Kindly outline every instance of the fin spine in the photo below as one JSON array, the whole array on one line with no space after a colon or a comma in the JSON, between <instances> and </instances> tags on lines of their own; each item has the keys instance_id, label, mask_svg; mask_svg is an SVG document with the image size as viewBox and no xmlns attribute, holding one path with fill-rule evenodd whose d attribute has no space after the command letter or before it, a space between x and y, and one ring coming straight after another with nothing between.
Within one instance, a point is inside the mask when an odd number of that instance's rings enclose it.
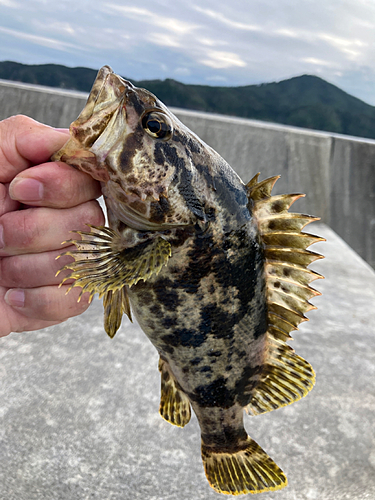
<instances>
[{"instance_id":1,"label":"fin spine","mask_svg":"<svg viewBox=\"0 0 375 500\"><path fill-rule=\"evenodd\" d=\"M264 251L268 313L267 348L264 367L258 385L246 410L254 415L270 411L289 404L302 398L311 390L315 381L315 374L310 364L296 354L286 341L290 339L290 331L297 330L300 323L307 320L304 313L317 308L308 301L321 293L309 286L310 282L323 277L307 268L311 263L323 257L306 249L311 245L325 239L302 231L306 225L319 219L310 215L287 212L293 203L305 195L299 194L287 194L271 196L272 188L279 177L271 177L258 183L259 173L247 184L251 209L257 222Z\"/></svg>"}]
</instances>

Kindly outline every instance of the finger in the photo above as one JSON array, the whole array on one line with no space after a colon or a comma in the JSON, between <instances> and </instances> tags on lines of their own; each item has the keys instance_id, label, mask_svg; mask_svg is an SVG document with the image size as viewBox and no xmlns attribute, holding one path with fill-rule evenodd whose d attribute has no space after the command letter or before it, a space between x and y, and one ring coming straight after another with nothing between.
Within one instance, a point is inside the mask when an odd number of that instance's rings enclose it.
<instances>
[{"instance_id":1,"label":"finger","mask_svg":"<svg viewBox=\"0 0 375 500\"><path fill-rule=\"evenodd\" d=\"M71 231L82 230L88 230L87 224L100 225L104 225L104 216L97 201L92 201L67 209L59 209L39 207L40 208L31 208L7 213L0 217L0 236L3 231L3 247L0 251L0 257L22 254L43 252L55 250L60 247L61 242L74 238L76 235L70 233Z\"/></svg>"},{"instance_id":2,"label":"finger","mask_svg":"<svg viewBox=\"0 0 375 500\"><path fill-rule=\"evenodd\" d=\"M4 183L9 182L20 172L33 164L38 164L48 161L52 154L62 147L67 141L69 137L67 133L63 130L57 130L36 121L26 116L18 115L9 118L0 122L0 182Z\"/></svg>"},{"instance_id":3,"label":"finger","mask_svg":"<svg viewBox=\"0 0 375 500\"><path fill-rule=\"evenodd\" d=\"M101 196L100 182L96 181L88 174L79 171L61 162L52 162L36 166L28 169L22 172L14 178L9 187L9 193L12 199L34 206L42 205L47 207L64 208L72 207Z\"/></svg>"},{"instance_id":4,"label":"finger","mask_svg":"<svg viewBox=\"0 0 375 500\"><path fill-rule=\"evenodd\" d=\"M37 329L35 324L25 319L32 319L45 322L61 322L71 317L79 315L85 311L89 305L89 293L82 294L80 302L77 301L80 294L80 288L74 288L66 295L69 285L65 285L60 288L54 286L50 286L28 289L11 289L6 292L3 299L9 308L8 313L8 320L11 325L10 331L23 331L32 324L32 329Z\"/></svg>"},{"instance_id":5,"label":"finger","mask_svg":"<svg viewBox=\"0 0 375 500\"><path fill-rule=\"evenodd\" d=\"M71 271L67 270L61 271L57 277L56 273L62 269L66 264L70 263L74 260L72 256L63 255L57 261L56 259L63 251L74 250L76 246L72 246L54 251L31 254L25 254L0 258L0 286L8 288L34 288L42 286L59 285L62 281ZM74 280L70 280L65 282L68 284Z\"/></svg>"},{"instance_id":6,"label":"finger","mask_svg":"<svg viewBox=\"0 0 375 500\"><path fill-rule=\"evenodd\" d=\"M12 199L9 195L9 185L7 184L0 184L0 216L7 212L17 210L19 207L19 202Z\"/></svg>"}]
</instances>

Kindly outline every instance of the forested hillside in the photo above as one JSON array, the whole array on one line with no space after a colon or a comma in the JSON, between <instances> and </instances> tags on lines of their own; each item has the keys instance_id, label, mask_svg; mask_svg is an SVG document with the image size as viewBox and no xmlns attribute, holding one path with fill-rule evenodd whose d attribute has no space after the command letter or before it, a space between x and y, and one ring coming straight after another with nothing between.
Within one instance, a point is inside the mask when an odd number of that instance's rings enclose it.
<instances>
[{"instance_id":1,"label":"forested hillside","mask_svg":"<svg viewBox=\"0 0 375 500\"><path fill-rule=\"evenodd\" d=\"M375 138L375 108L348 94L337 87L316 76L304 75L275 83L237 87L217 87L201 85L187 85L171 79L164 80L132 81L135 85L147 88L168 105L178 107L256 119L369 138ZM0 62L0 78L4 79L88 92L95 78L97 70L86 68L71 68L56 64L36 65L25 65L14 62Z\"/></svg>"}]
</instances>

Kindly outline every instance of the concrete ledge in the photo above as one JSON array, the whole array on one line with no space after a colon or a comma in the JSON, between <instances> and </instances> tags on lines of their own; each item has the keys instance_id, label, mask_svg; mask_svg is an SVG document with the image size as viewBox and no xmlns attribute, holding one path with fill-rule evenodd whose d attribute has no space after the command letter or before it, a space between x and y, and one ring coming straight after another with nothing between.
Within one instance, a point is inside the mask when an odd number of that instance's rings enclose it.
<instances>
[{"instance_id":1,"label":"concrete ledge","mask_svg":"<svg viewBox=\"0 0 375 500\"><path fill-rule=\"evenodd\" d=\"M139 328L126 320L114 340L109 340L102 327L102 305L95 300L88 312L61 325L33 333L13 334L0 340L0 498L11 500L122 500L126 499L181 500L221 498L207 484L201 463L199 430L195 416L185 429L174 428L158 416L159 382L156 352ZM314 250L326 254L326 259L313 265L313 269L325 275L326 279L314 283L324 296L314 299L319 311L309 313L311 320L296 333L293 347L313 365L317 373L317 385L305 399L290 406L259 417L245 417L247 430L287 473L290 485L280 492L261 494L258 498L284 500L360 500L375 498L375 326L373 320L375 297L375 272L332 231L322 224L311 225L311 232L325 236L328 242L315 245Z\"/></svg>"},{"instance_id":2,"label":"concrete ledge","mask_svg":"<svg viewBox=\"0 0 375 500\"><path fill-rule=\"evenodd\" d=\"M270 123L178 109L173 109L179 119L224 157L246 183L259 170L262 178L281 173L281 178L275 188L275 193L306 192L307 197L299 202L299 210L319 217L332 228L356 251L375 268L375 141L336 134L320 132ZM78 116L84 105L87 97L85 93L4 81L0 82L0 119L20 113L56 127L66 127Z\"/></svg>"}]
</instances>

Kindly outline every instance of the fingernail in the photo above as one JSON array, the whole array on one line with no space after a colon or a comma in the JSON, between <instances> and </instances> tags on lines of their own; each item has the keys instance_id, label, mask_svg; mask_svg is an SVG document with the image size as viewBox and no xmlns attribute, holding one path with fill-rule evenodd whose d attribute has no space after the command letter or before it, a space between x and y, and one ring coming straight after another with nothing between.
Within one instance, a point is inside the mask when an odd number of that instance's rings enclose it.
<instances>
[{"instance_id":1,"label":"fingernail","mask_svg":"<svg viewBox=\"0 0 375 500\"><path fill-rule=\"evenodd\" d=\"M11 183L9 187L9 193L11 198L20 201L38 201L42 200L44 187L42 183L34 179L28 178L15 178Z\"/></svg>"},{"instance_id":2,"label":"fingernail","mask_svg":"<svg viewBox=\"0 0 375 500\"><path fill-rule=\"evenodd\" d=\"M6 292L6 293L4 297L5 302L9 305L13 307L22 307L24 306L25 298L25 294L24 290L20 289L11 289Z\"/></svg>"},{"instance_id":3,"label":"fingernail","mask_svg":"<svg viewBox=\"0 0 375 500\"><path fill-rule=\"evenodd\" d=\"M0 225L0 249L3 249L5 247L4 236L4 229L2 225Z\"/></svg>"}]
</instances>

